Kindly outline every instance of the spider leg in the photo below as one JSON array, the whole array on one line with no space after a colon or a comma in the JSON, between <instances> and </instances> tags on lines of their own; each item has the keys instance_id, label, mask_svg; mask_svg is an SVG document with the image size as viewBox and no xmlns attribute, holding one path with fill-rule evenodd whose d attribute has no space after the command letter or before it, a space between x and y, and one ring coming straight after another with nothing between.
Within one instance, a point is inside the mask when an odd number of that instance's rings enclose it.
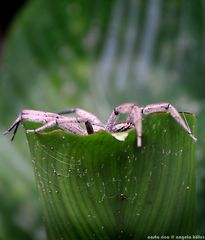
<instances>
[{"instance_id":1,"label":"spider leg","mask_svg":"<svg viewBox=\"0 0 205 240\"><path fill-rule=\"evenodd\" d=\"M72 123L68 123L70 124L59 125L60 128L64 129L64 130L72 133L78 135L87 135L87 131L82 128L77 124Z\"/></svg>"},{"instance_id":2,"label":"spider leg","mask_svg":"<svg viewBox=\"0 0 205 240\"><path fill-rule=\"evenodd\" d=\"M13 141L18 129L20 122L21 124L22 118L21 120L21 115L19 115L12 125L8 128L8 130L3 133L5 135L9 133L14 129L11 139L11 141Z\"/></svg>"},{"instance_id":3,"label":"spider leg","mask_svg":"<svg viewBox=\"0 0 205 240\"><path fill-rule=\"evenodd\" d=\"M56 118L55 120L52 120L40 127L35 129L28 129L27 132L37 132L35 133L40 132L44 130L45 130L54 126L58 126L58 122Z\"/></svg>"},{"instance_id":4,"label":"spider leg","mask_svg":"<svg viewBox=\"0 0 205 240\"><path fill-rule=\"evenodd\" d=\"M20 113L19 115L9 128L3 133L5 135L12 131L14 128L14 132L16 132L18 128L18 127L22 120L21 115Z\"/></svg>"},{"instance_id":5,"label":"spider leg","mask_svg":"<svg viewBox=\"0 0 205 240\"><path fill-rule=\"evenodd\" d=\"M112 129L116 123L117 119L119 115L120 114L124 114L128 113L129 114L135 105L134 103L125 103L127 104L123 104L115 108L114 109L111 114L105 126L105 130L109 132L113 131L112 130Z\"/></svg>"},{"instance_id":6,"label":"spider leg","mask_svg":"<svg viewBox=\"0 0 205 240\"><path fill-rule=\"evenodd\" d=\"M130 118L128 122L127 119L125 122L117 123L113 126L112 131L115 132L122 132L130 129L134 127L133 123L132 123Z\"/></svg>"},{"instance_id":7,"label":"spider leg","mask_svg":"<svg viewBox=\"0 0 205 240\"><path fill-rule=\"evenodd\" d=\"M92 124L101 126L103 125L101 121L93 114L89 112L79 108L73 108L65 110L57 113L60 115L71 114L73 113L82 118L86 119L86 121L88 121Z\"/></svg>"},{"instance_id":8,"label":"spider leg","mask_svg":"<svg viewBox=\"0 0 205 240\"><path fill-rule=\"evenodd\" d=\"M67 132L68 132L79 135L86 135L86 131L79 126L78 124L70 122L63 121L59 121L58 119L51 121L48 123L44 125L43 126L36 129L30 129L26 131L29 132L33 132L37 133L52 127L55 126L60 126L58 127L66 131Z\"/></svg>"},{"instance_id":9,"label":"spider leg","mask_svg":"<svg viewBox=\"0 0 205 240\"><path fill-rule=\"evenodd\" d=\"M38 122L44 124L45 124L49 122L54 119L54 118L58 116L57 114L53 113L40 111L32 110L22 110L16 119L8 129L8 130L3 133L5 135L9 133L13 130L13 132L12 136L11 141L13 140L17 132L19 126L21 122L25 120L33 122Z\"/></svg>"},{"instance_id":10,"label":"spider leg","mask_svg":"<svg viewBox=\"0 0 205 240\"><path fill-rule=\"evenodd\" d=\"M105 127L105 130L109 132L112 132L117 120L117 118L119 115L120 114L129 114L128 117L129 121L131 121L136 129L137 135L137 146L140 147L142 143L141 144L142 128L142 118L141 114L142 110L140 107L133 103L127 103L119 106L114 109L109 118Z\"/></svg>"},{"instance_id":11,"label":"spider leg","mask_svg":"<svg viewBox=\"0 0 205 240\"><path fill-rule=\"evenodd\" d=\"M132 110L130 116L137 132L137 146L140 147L142 146L142 139L141 141L142 137L142 109L139 107L135 105Z\"/></svg>"},{"instance_id":12,"label":"spider leg","mask_svg":"<svg viewBox=\"0 0 205 240\"><path fill-rule=\"evenodd\" d=\"M40 132L54 126L58 126L66 131L76 134L82 135L86 135L86 131L77 124L78 123L84 122L85 123L88 134L91 134L91 132L93 128L91 129L89 121L87 121L83 118L77 117L73 117L69 118L56 114L56 116L51 120L42 126L36 129L27 130L27 132Z\"/></svg>"},{"instance_id":13,"label":"spider leg","mask_svg":"<svg viewBox=\"0 0 205 240\"><path fill-rule=\"evenodd\" d=\"M195 136L194 137L189 127L185 122L184 120L176 109L176 108L171 105L172 104L166 103L160 103L158 104L152 104L145 106L142 110L143 114L147 115L152 113L161 112L168 112L182 127L189 135L195 142L197 140Z\"/></svg>"},{"instance_id":14,"label":"spider leg","mask_svg":"<svg viewBox=\"0 0 205 240\"><path fill-rule=\"evenodd\" d=\"M13 133L11 140L12 141L13 141L18 129L20 122L18 122L15 127Z\"/></svg>"},{"instance_id":15,"label":"spider leg","mask_svg":"<svg viewBox=\"0 0 205 240\"><path fill-rule=\"evenodd\" d=\"M57 113L60 115L71 114L73 113L80 117L80 121L78 120L79 124L80 122L84 122L86 129L88 134L91 134L95 132L94 130L94 126L95 124L95 129L99 127L103 127L104 129L104 126L100 120L93 114L89 112L79 108L73 108L65 110Z\"/></svg>"}]
</instances>

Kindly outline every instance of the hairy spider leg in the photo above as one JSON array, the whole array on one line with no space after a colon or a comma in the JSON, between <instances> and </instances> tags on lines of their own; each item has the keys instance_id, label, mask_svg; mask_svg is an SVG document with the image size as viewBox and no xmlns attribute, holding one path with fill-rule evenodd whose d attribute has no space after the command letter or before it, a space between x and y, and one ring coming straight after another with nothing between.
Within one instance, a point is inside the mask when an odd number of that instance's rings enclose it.
<instances>
[{"instance_id":1,"label":"hairy spider leg","mask_svg":"<svg viewBox=\"0 0 205 240\"><path fill-rule=\"evenodd\" d=\"M50 121L44 125L36 129L27 130L27 132L37 132L35 133L45 130L54 126L58 126L66 131L76 134L82 135L86 135L86 131L80 127L77 123L84 122L85 124L85 120L84 118L76 117L77 118L73 117L69 118L56 114L55 118L54 118Z\"/></svg>"},{"instance_id":2,"label":"hairy spider leg","mask_svg":"<svg viewBox=\"0 0 205 240\"><path fill-rule=\"evenodd\" d=\"M128 114L128 119L133 123L137 133L137 145L139 148L142 144L141 140L142 134L142 118L141 113L142 109L137 105L133 103L127 103L119 106L114 109L109 118L105 127L105 130L109 132L112 132L117 120L118 115L121 114Z\"/></svg>"},{"instance_id":3,"label":"hairy spider leg","mask_svg":"<svg viewBox=\"0 0 205 240\"><path fill-rule=\"evenodd\" d=\"M58 116L57 114L49 112L38 111L34 110L22 110L16 119L4 134L6 134L13 130L16 126L24 120L32 121L33 122L46 123L53 119L54 118Z\"/></svg>"},{"instance_id":4,"label":"hairy spider leg","mask_svg":"<svg viewBox=\"0 0 205 240\"><path fill-rule=\"evenodd\" d=\"M45 117L45 115L51 115L52 113L45 112L33 110L22 110L16 119L8 129L8 130L3 133L5 135L12 131L14 129L12 136L11 141L13 141L16 134L19 126L22 121L25 120L37 122L40 122L45 123L45 121L43 121L43 117Z\"/></svg>"},{"instance_id":5,"label":"hairy spider leg","mask_svg":"<svg viewBox=\"0 0 205 240\"><path fill-rule=\"evenodd\" d=\"M65 121L54 120L52 121L47 124L46 124L39 128L35 129L31 129L27 130L27 133L32 132L38 133L46 129L50 128L54 126L60 126L58 127L66 131L67 132L68 132L79 135L86 135L86 131L77 125L77 124Z\"/></svg>"},{"instance_id":6,"label":"hairy spider leg","mask_svg":"<svg viewBox=\"0 0 205 240\"><path fill-rule=\"evenodd\" d=\"M21 122L25 120L35 122L41 123L46 125L47 124L53 121L54 119L59 118L64 118L64 117L59 115L55 113L47 112L32 110L22 110L16 119L13 123L8 129L8 130L3 133L5 135L12 131L14 128L13 134L11 140L11 142L14 138L17 132L19 126Z\"/></svg>"},{"instance_id":7,"label":"hairy spider leg","mask_svg":"<svg viewBox=\"0 0 205 240\"><path fill-rule=\"evenodd\" d=\"M92 124L101 126L103 125L101 121L100 121L98 117L91 113L82 109L78 108L73 108L65 110L57 113L60 115L70 114L72 113L76 114L83 119L83 118L88 121Z\"/></svg>"},{"instance_id":8,"label":"hairy spider leg","mask_svg":"<svg viewBox=\"0 0 205 240\"><path fill-rule=\"evenodd\" d=\"M125 103L127 104L123 104L113 109L113 110L105 126L105 130L109 132L111 132L114 126L115 125L119 114L125 114L130 113L132 109L135 104L133 103Z\"/></svg>"},{"instance_id":9,"label":"hairy spider leg","mask_svg":"<svg viewBox=\"0 0 205 240\"><path fill-rule=\"evenodd\" d=\"M176 109L176 108L171 105L172 104L166 103L160 103L158 104L152 104L148 105L143 108L142 109L143 114L146 115L153 113L160 112L168 112L182 127L189 135L195 142L197 139L192 133L189 127L185 122L184 120Z\"/></svg>"}]
</instances>

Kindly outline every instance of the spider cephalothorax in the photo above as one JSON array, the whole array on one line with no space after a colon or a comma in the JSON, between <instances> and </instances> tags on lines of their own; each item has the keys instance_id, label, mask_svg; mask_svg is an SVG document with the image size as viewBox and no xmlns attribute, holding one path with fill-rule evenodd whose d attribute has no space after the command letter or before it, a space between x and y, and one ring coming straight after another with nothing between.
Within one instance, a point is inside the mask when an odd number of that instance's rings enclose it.
<instances>
[{"instance_id":1,"label":"spider cephalothorax","mask_svg":"<svg viewBox=\"0 0 205 240\"><path fill-rule=\"evenodd\" d=\"M142 136L142 115L146 115L157 112L168 112L182 127L189 135L195 142L196 140L189 127L179 113L171 104L167 103L162 103L152 104L141 107L134 103L125 103L115 108L112 112L106 124L104 124L94 115L84 110L78 108L74 108L70 109L57 113L46 112L42 111L30 110L22 110L17 118L7 131L6 130L5 135L13 130L12 141L17 131L18 127L21 122L25 120L33 122L38 122L44 125L36 129L28 130L26 132L36 132L36 133L54 126L58 126L65 131L70 132L74 134L83 135L91 134L97 132L102 129L106 131L111 133L120 132L133 128L135 128L137 132L137 145L139 148L142 144L141 138ZM128 116L126 120L120 123L116 122L119 114L127 114ZM64 115L70 114L73 113L77 115L76 117L70 117ZM79 124L84 123L85 125L85 129Z\"/></svg>"}]
</instances>

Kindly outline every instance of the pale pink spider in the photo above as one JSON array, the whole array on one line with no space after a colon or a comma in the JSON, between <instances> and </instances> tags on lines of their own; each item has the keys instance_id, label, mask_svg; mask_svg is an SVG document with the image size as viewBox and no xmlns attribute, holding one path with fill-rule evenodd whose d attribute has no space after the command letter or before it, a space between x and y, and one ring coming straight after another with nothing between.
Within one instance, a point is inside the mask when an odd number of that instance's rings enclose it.
<instances>
[{"instance_id":1,"label":"pale pink spider","mask_svg":"<svg viewBox=\"0 0 205 240\"><path fill-rule=\"evenodd\" d=\"M74 134L84 135L91 134L97 132L102 129L110 133L121 132L134 127L137 132L137 145L138 147L142 146L142 115L147 115L152 113L161 112L168 112L182 127L189 135L195 142L197 140L192 133L188 125L183 119L179 113L171 104L167 103L162 103L152 104L141 107L134 103L125 103L115 108L112 112L106 124L104 124L94 115L84 110L77 108L70 109L57 113L46 112L42 111L30 110L22 110L17 118L7 131L4 134L10 133L13 129L13 133L12 140L13 140L16 133L19 125L22 121L26 120L28 121L41 123L44 125L36 129L31 129L26 132L36 132L36 133L54 126L58 126L65 131L70 132ZM117 123L117 118L119 114L128 114L127 120L121 123ZM63 115L69 114L74 112L78 117L69 117ZM78 124L80 123L84 123L86 128L85 129Z\"/></svg>"}]
</instances>

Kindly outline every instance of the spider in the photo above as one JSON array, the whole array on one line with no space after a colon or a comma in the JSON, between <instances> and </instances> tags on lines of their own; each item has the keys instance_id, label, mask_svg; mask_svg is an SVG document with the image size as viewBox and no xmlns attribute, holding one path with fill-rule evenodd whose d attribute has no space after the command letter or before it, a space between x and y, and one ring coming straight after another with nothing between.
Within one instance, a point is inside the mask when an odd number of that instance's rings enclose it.
<instances>
[{"instance_id":1,"label":"spider","mask_svg":"<svg viewBox=\"0 0 205 240\"><path fill-rule=\"evenodd\" d=\"M190 137L195 141L197 140L192 133L187 123L183 119L180 115L178 111L169 103L161 103L151 104L141 107L134 103L126 103L121 105L120 105L113 110L106 124L104 124L94 115L82 109L78 108L74 108L66 110L61 112L55 113L41 111L31 110L22 110L14 122L4 134L10 133L13 129L13 135L11 140L13 140L17 131L19 125L22 121L26 120L28 121L41 123L44 125L36 129L30 129L26 132L33 132L37 133L54 126L57 126L67 132L80 135L86 135L90 134L95 133L102 129L110 133L121 132L135 127L137 134L137 146L140 147L142 146L142 115L148 115L152 113L161 112L166 112L170 114L181 126ZM128 115L126 120L120 123L117 122L117 119L120 114L126 114ZM68 117L64 115L70 114L73 113L77 115L76 117ZM82 123L86 124L84 128L79 124Z\"/></svg>"}]
</instances>

